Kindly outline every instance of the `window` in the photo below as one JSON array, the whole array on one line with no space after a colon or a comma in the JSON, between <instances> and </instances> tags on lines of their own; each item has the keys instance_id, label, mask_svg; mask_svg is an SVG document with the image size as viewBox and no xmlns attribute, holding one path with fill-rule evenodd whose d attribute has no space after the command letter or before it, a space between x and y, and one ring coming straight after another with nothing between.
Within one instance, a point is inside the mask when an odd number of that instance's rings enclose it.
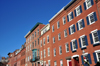
<instances>
[{"instance_id":1,"label":"window","mask_svg":"<svg viewBox=\"0 0 100 66\"><path fill-rule=\"evenodd\" d=\"M35 48L36 46L36 39L35 41Z\"/></svg>"},{"instance_id":2,"label":"window","mask_svg":"<svg viewBox=\"0 0 100 66\"><path fill-rule=\"evenodd\" d=\"M57 25L57 29L61 28L60 27L60 22L58 20Z\"/></svg>"},{"instance_id":3,"label":"window","mask_svg":"<svg viewBox=\"0 0 100 66\"><path fill-rule=\"evenodd\" d=\"M35 38L36 36L36 31L35 33Z\"/></svg>"},{"instance_id":4,"label":"window","mask_svg":"<svg viewBox=\"0 0 100 66\"><path fill-rule=\"evenodd\" d=\"M97 22L97 19L96 12L93 12L89 14L88 15L86 18L88 26L89 25L93 24L93 22L94 24L96 20Z\"/></svg>"},{"instance_id":5,"label":"window","mask_svg":"<svg viewBox=\"0 0 100 66\"><path fill-rule=\"evenodd\" d=\"M53 43L55 43L55 37L53 37Z\"/></svg>"},{"instance_id":6,"label":"window","mask_svg":"<svg viewBox=\"0 0 100 66\"><path fill-rule=\"evenodd\" d=\"M31 49L31 43L30 45L30 51Z\"/></svg>"},{"instance_id":7,"label":"window","mask_svg":"<svg viewBox=\"0 0 100 66\"><path fill-rule=\"evenodd\" d=\"M69 52L69 46L67 42L65 45L66 50L65 48L66 52Z\"/></svg>"},{"instance_id":8,"label":"window","mask_svg":"<svg viewBox=\"0 0 100 66\"><path fill-rule=\"evenodd\" d=\"M59 53L61 56L62 52L62 48L63 47L59 46Z\"/></svg>"},{"instance_id":9,"label":"window","mask_svg":"<svg viewBox=\"0 0 100 66\"><path fill-rule=\"evenodd\" d=\"M77 48L78 50L77 41L78 40L74 39L72 40L71 41L70 46L71 44L71 49L73 52L76 51Z\"/></svg>"},{"instance_id":10,"label":"window","mask_svg":"<svg viewBox=\"0 0 100 66\"><path fill-rule=\"evenodd\" d=\"M56 49L54 47L54 56L56 56Z\"/></svg>"},{"instance_id":11,"label":"window","mask_svg":"<svg viewBox=\"0 0 100 66\"><path fill-rule=\"evenodd\" d=\"M50 48L46 49L48 50L48 56L50 56Z\"/></svg>"},{"instance_id":12,"label":"window","mask_svg":"<svg viewBox=\"0 0 100 66\"><path fill-rule=\"evenodd\" d=\"M100 62L100 50L96 50L93 54L95 63Z\"/></svg>"},{"instance_id":13,"label":"window","mask_svg":"<svg viewBox=\"0 0 100 66\"><path fill-rule=\"evenodd\" d=\"M63 20L63 25L66 24L66 20L64 15Z\"/></svg>"},{"instance_id":14,"label":"window","mask_svg":"<svg viewBox=\"0 0 100 66\"><path fill-rule=\"evenodd\" d=\"M47 37L47 43L49 43L49 34Z\"/></svg>"},{"instance_id":15,"label":"window","mask_svg":"<svg viewBox=\"0 0 100 66\"><path fill-rule=\"evenodd\" d=\"M73 12L70 12L67 16L67 18L68 22L72 20L74 17L73 16Z\"/></svg>"},{"instance_id":16,"label":"window","mask_svg":"<svg viewBox=\"0 0 100 66\"><path fill-rule=\"evenodd\" d=\"M63 66L63 60L60 60L60 66Z\"/></svg>"},{"instance_id":17,"label":"window","mask_svg":"<svg viewBox=\"0 0 100 66\"><path fill-rule=\"evenodd\" d=\"M44 59L46 56L46 50L44 48Z\"/></svg>"},{"instance_id":18,"label":"window","mask_svg":"<svg viewBox=\"0 0 100 66\"><path fill-rule=\"evenodd\" d=\"M29 55L28 57L28 62L29 60Z\"/></svg>"},{"instance_id":19,"label":"window","mask_svg":"<svg viewBox=\"0 0 100 66\"><path fill-rule=\"evenodd\" d=\"M41 52L41 60L42 58L42 50Z\"/></svg>"},{"instance_id":20,"label":"window","mask_svg":"<svg viewBox=\"0 0 100 66\"><path fill-rule=\"evenodd\" d=\"M57 66L57 62L55 60L54 62L54 66Z\"/></svg>"},{"instance_id":21,"label":"window","mask_svg":"<svg viewBox=\"0 0 100 66\"><path fill-rule=\"evenodd\" d=\"M75 16L79 16L82 12L82 8L81 5L79 6L74 10L75 14Z\"/></svg>"},{"instance_id":22,"label":"window","mask_svg":"<svg viewBox=\"0 0 100 66\"><path fill-rule=\"evenodd\" d=\"M48 62L48 66L51 66L50 61L49 59Z\"/></svg>"},{"instance_id":23,"label":"window","mask_svg":"<svg viewBox=\"0 0 100 66\"><path fill-rule=\"evenodd\" d=\"M79 42L80 48L84 49L84 47L85 49L88 44L87 37L88 36L83 35L81 37L80 35Z\"/></svg>"},{"instance_id":24,"label":"window","mask_svg":"<svg viewBox=\"0 0 100 66\"><path fill-rule=\"evenodd\" d=\"M58 36L58 40L61 40L61 36L59 32Z\"/></svg>"},{"instance_id":25,"label":"window","mask_svg":"<svg viewBox=\"0 0 100 66\"><path fill-rule=\"evenodd\" d=\"M91 6L92 8L93 3L94 5L93 0L85 0L84 5L84 9L86 10L90 8Z\"/></svg>"},{"instance_id":26,"label":"window","mask_svg":"<svg viewBox=\"0 0 100 66\"><path fill-rule=\"evenodd\" d=\"M38 46L39 44L39 37L38 39Z\"/></svg>"},{"instance_id":27,"label":"window","mask_svg":"<svg viewBox=\"0 0 100 66\"><path fill-rule=\"evenodd\" d=\"M64 37L67 37L67 30L64 30Z\"/></svg>"},{"instance_id":28,"label":"window","mask_svg":"<svg viewBox=\"0 0 100 66\"><path fill-rule=\"evenodd\" d=\"M42 46L42 39L40 42L41 48Z\"/></svg>"},{"instance_id":29,"label":"window","mask_svg":"<svg viewBox=\"0 0 100 66\"><path fill-rule=\"evenodd\" d=\"M29 45L28 47L28 52L29 50Z\"/></svg>"},{"instance_id":30,"label":"window","mask_svg":"<svg viewBox=\"0 0 100 66\"><path fill-rule=\"evenodd\" d=\"M95 44L99 44L100 40L100 30L96 30L98 29L91 31L90 37L91 43L92 44L97 45Z\"/></svg>"},{"instance_id":31,"label":"window","mask_svg":"<svg viewBox=\"0 0 100 66\"><path fill-rule=\"evenodd\" d=\"M32 34L33 40L34 38L34 34Z\"/></svg>"},{"instance_id":32,"label":"window","mask_svg":"<svg viewBox=\"0 0 100 66\"><path fill-rule=\"evenodd\" d=\"M52 32L54 32L54 24L52 27Z\"/></svg>"},{"instance_id":33,"label":"window","mask_svg":"<svg viewBox=\"0 0 100 66\"><path fill-rule=\"evenodd\" d=\"M39 29L37 29L38 34L39 36Z\"/></svg>"},{"instance_id":34,"label":"window","mask_svg":"<svg viewBox=\"0 0 100 66\"><path fill-rule=\"evenodd\" d=\"M75 25L71 25L69 28L69 34L73 34L75 31Z\"/></svg>"},{"instance_id":35,"label":"window","mask_svg":"<svg viewBox=\"0 0 100 66\"><path fill-rule=\"evenodd\" d=\"M38 48L38 55L39 57L39 52L40 52Z\"/></svg>"},{"instance_id":36,"label":"window","mask_svg":"<svg viewBox=\"0 0 100 66\"><path fill-rule=\"evenodd\" d=\"M45 46L45 38L43 38L43 43Z\"/></svg>"},{"instance_id":37,"label":"window","mask_svg":"<svg viewBox=\"0 0 100 66\"><path fill-rule=\"evenodd\" d=\"M46 61L44 61L44 66L46 66Z\"/></svg>"}]
</instances>

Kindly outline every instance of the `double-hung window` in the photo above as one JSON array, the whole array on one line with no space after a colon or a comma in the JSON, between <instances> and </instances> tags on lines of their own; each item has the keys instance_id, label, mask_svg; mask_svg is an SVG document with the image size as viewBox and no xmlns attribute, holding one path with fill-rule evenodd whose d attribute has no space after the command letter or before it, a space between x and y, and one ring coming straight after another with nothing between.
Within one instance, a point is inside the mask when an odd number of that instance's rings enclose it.
<instances>
[{"instance_id":1,"label":"double-hung window","mask_svg":"<svg viewBox=\"0 0 100 66\"><path fill-rule=\"evenodd\" d=\"M60 66L63 66L63 60L60 60Z\"/></svg>"},{"instance_id":2,"label":"double-hung window","mask_svg":"<svg viewBox=\"0 0 100 66\"><path fill-rule=\"evenodd\" d=\"M100 62L100 50L96 50L93 54L95 63Z\"/></svg>"},{"instance_id":3,"label":"double-hung window","mask_svg":"<svg viewBox=\"0 0 100 66\"><path fill-rule=\"evenodd\" d=\"M54 62L54 66L57 66L57 62L55 60Z\"/></svg>"},{"instance_id":4,"label":"double-hung window","mask_svg":"<svg viewBox=\"0 0 100 66\"><path fill-rule=\"evenodd\" d=\"M58 36L58 40L61 40L61 34L59 32Z\"/></svg>"},{"instance_id":5,"label":"double-hung window","mask_svg":"<svg viewBox=\"0 0 100 66\"><path fill-rule=\"evenodd\" d=\"M43 43L45 46L45 38L43 38Z\"/></svg>"},{"instance_id":6,"label":"double-hung window","mask_svg":"<svg viewBox=\"0 0 100 66\"><path fill-rule=\"evenodd\" d=\"M96 12L91 12L93 13L88 14L86 18L88 26L89 25L90 25L96 22L97 20Z\"/></svg>"},{"instance_id":7,"label":"double-hung window","mask_svg":"<svg viewBox=\"0 0 100 66\"><path fill-rule=\"evenodd\" d=\"M48 56L50 56L50 48L46 49L48 50Z\"/></svg>"},{"instance_id":8,"label":"double-hung window","mask_svg":"<svg viewBox=\"0 0 100 66\"><path fill-rule=\"evenodd\" d=\"M68 22L72 20L74 17L73 16L73 12L70 12L67 16L67 18Z\"/></svg>"},{"instance_id":9,"label":"double-hung window","mask_svg":"<svg viewBox=\"0 0 100 66\"><path fill-rule=\"evenodd\" d=\"M47 43L49 43L49 34L47 37Z\"/></svg>"},{"instance_id":10,"label":"double-hung window","mask_svg":"<svg viewBox=\"0 0 100 66\"><path fill-rule=\"evenodd\" d=\"M80 30L84 28L85 26L84 21L85 20L81 19L76 23L77 26L77 30Z\"/></svg>"},{"instance_id":11,"label":"double-hung window","mask_svg":"<svg viewBox=\"0 0 100 66\"><path fill-rule=\"evenodd\" d=\"M39 36L39 29L37 29L38 34Z\"/></svg>"},{"instance_id":12,"label":"double-hung window","mask_svg":"<svg viewBox=\"0 0 100 66\"><path fill-rule=\"evenodd\" d=\"M67 37L67 30L64 30L64 37Z\"/></svg>"},{"instance_id":13,"label":"double-hung window","mask_svg":"<svg viewBox=\"0 0 100 66\"><path fill-rule=\"evenodd\" d=\"M42 48L42 40L40 40L40 44Z\"/></svg>"},{"instance_id":14,"label":"double-hung window","mask_svg":"<svg viewBox=\"0 0 100 66\"><path fill-rule=\"evenodd\" d=\"M41 52L41 60L42 58L42 50Z\"/></svg>"},{"instance_id":15,"label":"double-hung window","mask_svg":"<svg viewBox=\"0 0 100 66\"><path fill-rule=\"evenodd\" d=\"M52 32L54 32L54 24L52 27Z\"/></svg>"},{"instance_id":16,"label":"double-hung window","mask_svg":"<svg viewBox=\"0 0 100 66\"><path fill-rule=\"evenodd\" d=\"M66 52L69 52L69 46L67 42L65 45L65 48Z\"/></svg>"},{"instance_id":17,"label":"double-hung window","mask_svg":"<svg viewBox=\"0 0 100 66\"><path fill-rule=\"evenodd\" d=\"M44 59L46 56L46 50L44 48Z\"/></svg>"},{"instance_id":18,"label":"double-hung window","mask_svg":"<svg viewBox=\"0 0 100 66\"><path fill-rule=\"evenodd\" d=\"M80 36L79 40L79 44L81 49L85 49L88 44L87 37L86 35L81 35L83 36Z\"/></svg>"},{"instance_id":19,"label":"double-hung window","mask_svg":"<svg viewBox=\"0 0 100 66\"><path fill-rule=\"evenodd\" d=\"M57 25L57 29L61 28L60 27L60 22L58 20Z\"/></svg>"},{"instance_id":20,"label":"double-hung window","mask_svg":"<svg viewBox=\"0 0 100 66\"><path fill-rule=\"evenodd\" d=\"M75 16L79 16L82 12L82 8L81 5L77 7L76 8L74 11L75 13Z\"/></svg>"},{"instance_id":21,"label":"double-hung window","mask_svg":"<svg viewBox=\"0 0 100 66\"><path fill-rule=\"evenodd\" d=\"M56 49L54 47L53 52L54 50L54 56L56 56Z\"/></svg>"},{"instance_id":22,"label":"double-hung window","mask_svg":"<svg viewBox=\"0 0 100 66\"><path fill-rule=\"evenodd\" d=\"M90 36L91 44L96 45L100 43L100 30L96 30L98 29L91 31Z\"/></svg>"},{"instance_id":23,"label":"double-hung window","mask_svg":"<svg viewBox=\"0 0 100 66\"><path fill-rule=\"evenodd\" d=\"M35 38L36 36L36 30L35 32Z\"/></svg>"},{"instance_id":24,"label":"double-hung window","mask_svg":"<svg viewBox=\"0 0 100 66\"><path fill-rule=\"evenodd\" d=\"M34 38L34 34L32 34L33 40Z\"/></svg>"},{"instance_id":25,"label":"double-hung window","mask_svg":"<svg viewBox=\"0 0 100 66\"><path fill-rule=\"evenodd\" d=\"M55 37L53 37L53 43L55 43Z\"/></svg>"},{"instance_id":26,"label":"double-hung window","mask_svg":"<svg viewBox=\"0 0 100 66\"><path fill-rule=\"evenodd\" d=\"M46 66L46 61L44 61L44 66Z\"/></svg>"},{"instance_id":27,"label":"double-hung window","mask_svg":"<svg viewBox=\"0 0 100 66\"><path fill-rule=\"evenodd\" d=\"M73 34L75 31L75 25L74 24L70 26L69 29L69 34Z\"/></svg>"},{"instance_id":28,"label":"double-hung window","mask_svg":"<svg viewBox=\"0 0 100 66\"><path fill-rule=\"evenodd\" d=\"M49 59L48 62L48 66L51 66L50 61Z\"/></svg>"},{"instance_id":29,"label":"double-hung window","mask_svg":"<svg viewBox=\"0 0 100 66\"><path fill-rule=\"evenodd\" d=\"M66 24L66 20L64 15L63 20L63 25Z\"/></svg>"},{"instance_id":30,"label":"double-hung window","mask_svg":"<svg viewBox=\"0 0 100 66\"><path fill-rule=\"evenodd\" d=\"M61 56L62 52L62 46L59 46L59 53Z\"/></svg>"},{"instance_id":31,"label":"double-hung window","mask_svg":"<svg viewBox=\"0 0 100 66\"><path fill-rule=\"evenodd\" d=\"M86 10L90 8L90 6L91 8L94 3L93 0L85 0L84 5L84 9Z\"/></svg>"},{"instance_id":32,"label":"double-hung window","mask_svg":"<svg viewBox=\"0 0 100 66\"><path fill-rule=\"evenodd\" d=\"M77 40L75 39L73 39L73 41L72 39L70 43L72 52L76 51L78 48L77 44Z\"/></svg>"}]
</instances>

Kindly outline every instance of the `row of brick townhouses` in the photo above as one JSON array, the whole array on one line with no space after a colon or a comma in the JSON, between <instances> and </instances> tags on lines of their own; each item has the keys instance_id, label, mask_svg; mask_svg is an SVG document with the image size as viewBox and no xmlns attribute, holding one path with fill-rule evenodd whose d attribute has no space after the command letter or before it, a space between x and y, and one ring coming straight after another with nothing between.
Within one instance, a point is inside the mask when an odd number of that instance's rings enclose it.
<instances>
[{"instance_id":1,"label":"row of brick townhouses","mask_svg":"<svg viewBox=\"0 0 100 66\"><path fill-rule=\"evenodd\" d=\"M8 57L9 55L8 60L8 64L7 62L6 66L25 66L25 62L26 56L25 57L26 52L25 45L26 44L22 45L23 46L19 49L18 49L11 53L8 53Z\"/></svg>"},{"instance_id":2,"label":"row of brick townhouses","mask_svg":"<svg viewBox=\"0 0 100 66\"><path fill-rule=\"evenodd\" d=\"M49 24L45 25L41 23L37 23L25 36L26 40L26 45L25 43L26 48L25 50L25 54L24 59L25 57L25 62L24 66L80 66L84 65L85 66L89 66L87 65L93 66L98 62L100 61L100 0L72 0L70 3L65 6L56 14L49 20ZM9 53L9 56L12 56L12 58L8 64L13 63L12 65L8 65L11 66L16 65L16 61L13 60L17 57L13 54L15 54L15 52L13 53ZM17 63L18 64L18 61ZM17 65L18 66L20 65Z\"/></svg>"}]
</instances>

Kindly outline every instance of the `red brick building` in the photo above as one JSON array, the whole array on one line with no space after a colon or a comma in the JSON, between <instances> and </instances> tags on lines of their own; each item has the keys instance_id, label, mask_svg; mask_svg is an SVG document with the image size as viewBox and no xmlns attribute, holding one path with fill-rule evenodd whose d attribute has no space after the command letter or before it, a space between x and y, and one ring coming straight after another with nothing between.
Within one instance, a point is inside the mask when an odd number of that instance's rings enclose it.
<instances>
[{"instance_id":1,"label":"red brick building","mask_svg":"<svg viewBox=\"0 0 100 66\"><path fill-rule=\"evenodd\" d=\"M37 23L25 36L26 40L26 66L37 66L38 65L39 66L40 64L40 53L39 55L40 49L39 41L40 39L41 31L40 31L45 25L41 23Z\"/></svg>"},{"instance_id":2,"label":"red brick building","mask_svg":"<svg viewBox=\"0 0 100 66\"><path fill-rule=\"evenodd\" d=\"M25 66L25 57L26 59L25 54L26 54L25 51L26 53L25 45L22 45L22 47L20 49L16 50L12 53L8 53L9 56L7 66Z\"/></svg>"},{"instance_id":3,"label":"red brick building","mask_svg":"<svg viewBox=\"0 0 100 66\"><path fill-rule=\"evenodd\" d=\"M89 64L90 66L94 66L99 60L100 62L100 0L72 0L69 4L64 7L53 17L49 20L50 24L51 32L51 37L52 51L53 53L52 57L52 61L51 66L83 66L81 65L87 66Z\"/></svg>"}]
</instances>

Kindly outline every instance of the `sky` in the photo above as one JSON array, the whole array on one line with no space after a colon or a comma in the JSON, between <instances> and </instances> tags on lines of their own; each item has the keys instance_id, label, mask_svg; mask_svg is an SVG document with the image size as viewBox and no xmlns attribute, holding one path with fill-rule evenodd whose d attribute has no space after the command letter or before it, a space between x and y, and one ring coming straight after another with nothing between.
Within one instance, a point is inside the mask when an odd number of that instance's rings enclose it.
<instances>
[{"instance_id":1,"label":"sky","mask_svg":"<svg viewBox=\"0 0 100 66\"><path fill-rule=\"evenodd\" d=\"M0 0L0 56L5 57L9 56L7 55L9 52L13 52L17 49L20 49L22 44L26 43L24 42L26 41L24 36L30 31L37 22L40 22L46 25L47 24L48 24L50 19L61 9L68 4L71 0Z\"/></svg>"}]
</instances>

